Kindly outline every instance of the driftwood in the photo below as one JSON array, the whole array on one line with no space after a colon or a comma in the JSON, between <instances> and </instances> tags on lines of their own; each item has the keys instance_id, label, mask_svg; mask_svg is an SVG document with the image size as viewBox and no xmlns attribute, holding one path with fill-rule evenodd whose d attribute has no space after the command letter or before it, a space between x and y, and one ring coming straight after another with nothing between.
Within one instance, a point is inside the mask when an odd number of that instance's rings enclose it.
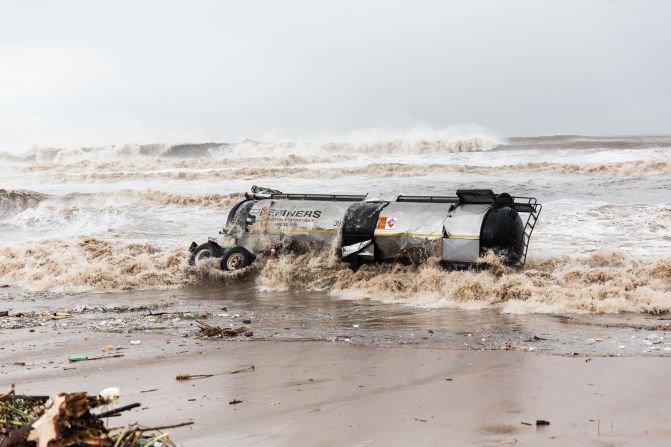
<instances>
[{"instance_id":1,"label":"driftwood","mask_svg":"<svg viewBox=\"0 0 671 447\"><path fill-rule=\"evenodd\" d=\"M7 433L6 437L0 441L0 447L36 446L41 447L64 447L74 445L80 445L104 447L110 447L114 445L102 421L92 415L89 410L98 405L97 397L91 397L82 392L68 394L64 393L58 393L51 398L51 405L45 408L41 415L25 425Z\"/></svg>"},{"instance_id":2,"label":"driftwood","mask_svg":"<svg viewBox=\"0 0 671 447\"><path fill-rule=\"evenodd\" d=\"M220 373L206 374L181 374L176 376L176 380L180 380L181 381L197 379L207 378L220 375L225 375L236 374L244 372L251 372L255 370L254 364L249 366L234 370Z\"/></svg>"},{"instance_id":3,"label":"driftwood","mask_svg":"<svg viewBox=\"0 0 671 447\"><path fill-rule=\"evenodd\" d=\"M118 415L123 412L132 409L136 408L141 406L141 403L135 403L124 406L97 414L96 417L101 418L109 417Z\"/></svg>"},{"instance_id":4,"label":"driftwood","mask_svg":"<svg viewBox=\"0 0 671 447\"><path fill-rule=\"evenodd\" d=\"M173 428L191 424L191 422L162 427L149 428L134 424L111 430L105 426L104 419L140 406L139 402L96 414L90 411L104 404L105 400L97 396L89 396L86 392L66 393L57 393L49 399L45 396L16 396L14 386L11 391L0 395L0 447L73 447L77 446L100 447L137 447L154 445L159 441L166 446L174 446L167 434L157 433L161 428Z\"/></svg>"},{"instance_id":5,"label":"driftwood","mask_svg":"<svg viewBox=\"0 0 671 447\"><path fill-rule=\"evenodd\" d=\"M177 424L169 425L154 427L142 427L143 430L148 431L155 431L181 427L185 426L189 426L194 424L194 421L187 421L189 422L185 422Z\"/></svg>"}]
</instances>

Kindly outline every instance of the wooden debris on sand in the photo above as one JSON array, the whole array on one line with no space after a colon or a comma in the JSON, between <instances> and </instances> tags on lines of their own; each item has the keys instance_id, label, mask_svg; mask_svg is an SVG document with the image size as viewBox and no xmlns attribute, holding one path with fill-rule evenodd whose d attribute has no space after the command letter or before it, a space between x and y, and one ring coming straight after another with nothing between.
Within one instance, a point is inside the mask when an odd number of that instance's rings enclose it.
<instances>
[{"instance_id":1,"label":"wooden debris on sand","mask_svg":"<svg viewBox=\"0 0 671 447\"><path fill-rule=\"evenodd\" d=\"M91 396L84 392L66 393L57 393L50 397L44 396L24 396L16 394L13 385L11 391L0 395L0 447L61 447L80 446L103 447L175 447L167 433L159 433L160 428L170 428L193 424L190 422L164 427L149 428L136 424L110 429L105 426L104 418L112 417L136 407L141 404L131 404L97 414L92 413L92 410L103 405L104 401L97 396Z\"/></svg>"},{"instance_id":2,"label":"wooden debris on sand","mask_svg":"<svg viewBox=\"0 0 671 447\"><path fill-rule=\"evenodd\" d=\"M251 372L255 370L255 365L251 365L245 367L230 371L220 373L206 374L181 374L176 376L176 380L181 381L192 380L213 377L213 376L224 375L236 374L244 372Z\"/></svg>"}]
</instances>

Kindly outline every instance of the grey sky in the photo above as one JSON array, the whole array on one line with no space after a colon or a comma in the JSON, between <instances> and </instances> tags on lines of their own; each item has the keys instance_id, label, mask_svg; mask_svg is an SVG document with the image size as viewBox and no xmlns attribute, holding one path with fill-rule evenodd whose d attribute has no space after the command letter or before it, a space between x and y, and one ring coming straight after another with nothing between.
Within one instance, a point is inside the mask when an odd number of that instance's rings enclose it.
<instances>
[{"instance_id":1,"label":"grey sky","mask_svg":"<svg viewBox=\"0 0 671 447\"><path fill-rule=\"evenodd\" d=\"M671 133L671 2L659 1L313 1L61 1L0 1L0 149L27 148L31 145L91 145L130 142L170 142L339 135L366 128L407 129L422 125L440 129L453 125L476 124L504 136L564 133L609 134Z\"/></svg>"}]
</instances>

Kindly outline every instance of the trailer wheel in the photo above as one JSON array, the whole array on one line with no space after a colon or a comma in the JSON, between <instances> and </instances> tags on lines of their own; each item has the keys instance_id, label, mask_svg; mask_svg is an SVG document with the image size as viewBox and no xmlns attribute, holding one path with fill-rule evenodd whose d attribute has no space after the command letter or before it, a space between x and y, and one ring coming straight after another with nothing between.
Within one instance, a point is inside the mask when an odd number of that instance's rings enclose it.
<instances>
[{"instance_id":1,"label":"trailer wheel","mask_svg":"<svg viewBox=\"0 0 671 447\"><path fill-rule=\"evenodd\" d=\"M221 249L210 242L201 244L194 249L188 263L192 266L195 266L203 262L208 259L221 256Z\"/></svg>"},{"instance_id":2,"label":"trailer wheel","mask_svg":"<svg viewBox=\"0 0 671 447\"><path fill-rule=\"evenodd\" d=\"M244 268L250 265L254 260L254 256L249 251L242 247L236 246L237 247L230 248L224 251L221 263L221 269L225 271L232 271Z\"/></svg>"}]
</instances>

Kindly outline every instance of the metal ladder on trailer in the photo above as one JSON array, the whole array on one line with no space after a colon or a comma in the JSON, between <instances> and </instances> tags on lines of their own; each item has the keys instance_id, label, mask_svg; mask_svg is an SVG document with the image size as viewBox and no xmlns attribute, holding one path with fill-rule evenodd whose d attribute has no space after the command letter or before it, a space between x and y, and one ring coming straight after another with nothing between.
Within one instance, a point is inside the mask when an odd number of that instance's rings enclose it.
<instances>
[{"instance_id":1,"label":"metal ladder on trailer","mask_svg":"<svg viewBox=\"0 0 671 447\"><path fill-rule=\"evenodd\" d=\"M525 265L527 256L528 248L531 236L537 222L539 216L543 206L537 202L536 198L526 197L514 197L514 208L519 212L524 212L529 214L524 229L523 254L520 261L521 266Z\"/></svg>"}]
</instances>

